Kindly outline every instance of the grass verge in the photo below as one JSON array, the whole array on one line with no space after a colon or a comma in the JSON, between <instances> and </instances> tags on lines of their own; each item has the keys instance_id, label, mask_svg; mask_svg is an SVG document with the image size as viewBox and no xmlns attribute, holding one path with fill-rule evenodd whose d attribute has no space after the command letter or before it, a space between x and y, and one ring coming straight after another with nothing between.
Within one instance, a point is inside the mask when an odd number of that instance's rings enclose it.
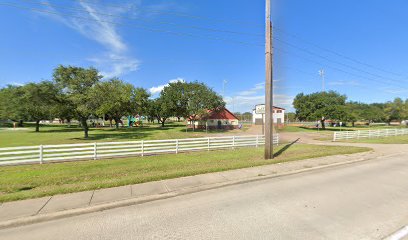
<instances>
[{"instance_id":1,"label":"grass verge","mask_svg":"<svg viewBox=\"0 0 408 240\"><path fill-rule=\"evenodd\" d=\"M120 141L157 140L160 139L195 138L209 136L216 134L237 134L247 131L248 125L242 129L228 130L212 130L207 132L201 129L197 129L193 132L190 128L186 132L186 126L182 123L175 122L166 124L164 128L159 124L146 124L142 127L127 128L127 127L117 129L108 127L102 128L91 128L89 131L89 139L83 139L83 130L76 126L69 127L65 125L45 125L40 128L40 132L35 132L33 124L25 123L26 128L19 128L15 130L11 128L0 128L0 147L11 147L22 146L58 144L86 143L93 142Z\"/></svg>"},{"instance_id":2,"label":"grass verge","mask_svg":"<svg viewBox=\"0 0 408 240\"><path fill-rule=\"evenodd\" d=\"M204 152L197 152L174 155L162 155L146 157L136 157L111 160L85 161L38 165L0 167L0 202L19 200L75 192L134 184L152 181L200 174L278 163L339 154L349 154L370 151L368 148L296 144L291 146L280 146L274 150L280 154L273 160L263 160L263 148L246 148L231 150Z\"/></svg>"},{"instance_id":3,"label":"grass verge","mask_svg":"<svg viewBox=\"0 0 408 240\"><path fill-rule=\"evenodd\" d=\"M347 141L347 142L362 143L384 144L408 144L408 135L403 135L405 136L397 136L380 138L362 139L356 139Z\"/></svg>"}]
</instances>

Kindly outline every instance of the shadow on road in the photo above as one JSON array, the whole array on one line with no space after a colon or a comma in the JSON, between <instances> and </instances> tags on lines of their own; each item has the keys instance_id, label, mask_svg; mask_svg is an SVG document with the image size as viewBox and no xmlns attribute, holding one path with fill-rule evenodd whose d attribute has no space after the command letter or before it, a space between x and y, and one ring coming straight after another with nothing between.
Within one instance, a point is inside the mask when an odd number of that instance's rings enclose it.
<instances>
[{"instance_id":1,"label":"shadow on road","mask_svg":"<svg viewBox=\"0 0 408 240\"><path fill-rule=\"evenodd\" d=\"M274 157L277 157L284 153L285 151L289 149L289 148L300 140L300 138L299 138L294 141L286 145L281 149L278 152L274 153Z\"/></svg>"}]
</instances>

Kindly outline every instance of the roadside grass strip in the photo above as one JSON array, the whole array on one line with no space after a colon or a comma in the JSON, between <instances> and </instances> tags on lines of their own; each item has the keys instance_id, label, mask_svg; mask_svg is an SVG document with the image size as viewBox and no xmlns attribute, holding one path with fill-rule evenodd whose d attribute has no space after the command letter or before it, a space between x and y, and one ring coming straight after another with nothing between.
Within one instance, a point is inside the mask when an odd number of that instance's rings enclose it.
<instances>
[{"instance_id":1,"label":"roadside grass strip","mask_svg":"<svg viewBox=\"0 0 408 240\"><path fill-rule=\"evenodd\" d=\"M178 154L157 155L146 157L133 157L107 160L71 162L0 167L0 202L12 201L68 193L114 187L193 175L272 164L326 156L357 153L369 151L370 148L313 145L301 144L294 144L289 147L284 145L275 148L275 152L280 154L273 160L263 160L263 147L242 148L231 150L225 150L194 152Z\"/></svg>"}]
</instances>

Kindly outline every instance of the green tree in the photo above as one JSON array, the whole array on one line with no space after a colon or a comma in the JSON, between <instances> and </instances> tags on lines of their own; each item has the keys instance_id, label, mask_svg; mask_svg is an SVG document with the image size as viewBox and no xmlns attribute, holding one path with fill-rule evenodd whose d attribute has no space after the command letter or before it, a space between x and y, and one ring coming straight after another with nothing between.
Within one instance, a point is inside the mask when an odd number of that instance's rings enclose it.
<instances>
[{"instance_id":1,"label":"green tree","mask_svg":"<svg viewBox=\"0 0 408 240\"><path fill-rule=\"evenodd\" d=\"M172 112L173 116L177 117L180 122L181 117L183 117L187 115L188 98L189 94L188 96L189 83L183 82L179 81L181 82L177 82L171 83L163 89L160 95L161 100L162 102L168 110Z\"/></svg>"},{"instance_id":2,"label":"green tree","mask_svg":"<svg viewBox=\"0 0 408 240\"><path fill-rule=\"evenodd\" d=\"M243 121L252 121L252 113L250 112L244 112L242 115Z\"/></svg>"},{"instance_id":3,"label":"green tree","mask_svg":"<svg viewBox=\"0 0 408 240\"><path fill-rule=\"evenodd\" d=\"M19 122L19 126L22 126L23 119L27 118L26 117L26 114L24 110L22 105L20 104L21 100L22 97L24 93L21 86L8 85L0 90L0 119L17 121Z\"/></svg>"},{"instance_id":4,"label":"green tree","mask_svg":"<svg viewBox=\"0 0 408 240\"><path fill-rule=\"evenodd\" d=\"M134 100L136 104L136 113L141 117L146 115L148 111L149 105L149 99L151 95L150 95L146 89L142 88L136 88L135 91L135 96ZM143 126L143 121L142 124Z\"/></svg>"},{"instance_id":5,"label":"green tree","mask_svg":"<svg viewBox=\"0 0 408 240\"><path fill-rule=\"evenodd\" d=\"M169 118L174 115L173 114L170 108L168 108L167 102L164 102L162 98L156 98L158 99L150 100L148 102L147 112L148 114L150 119L156 119L164 128L166 120Z\"/></svg>"},{"instance_id":6,"label":"green tree","mask_svg":"<svg viewBox=\"0 0 408 240\"><path fill-rule=\"evenodd\" d=\"M204 119L208 117L210 111L219 111L225 107L225 103L221 96L214 91L203 83L197 82L187 83L187 99L188 99L186 111L184 117L192 122L194 131L195 127L195 122L200 119Z\"/></svg>"},{"instance_id":7,"label":"green tree","mask_svg":"<svg viewBox=\"0 0 408 240\"><path fill-rule=\"evenodd\" d=\"M344 119L346 115L345 106L347 97L338 93L333 91L323 92L314 93L306 95L303 93L298 94L295 98L293 104L296 111L296 115L298 119L302 121L307 120L314 120L319 119L322 125L322 128L325 129L325 122L327 119L336 120L340 120Z\"/></svg>"},{"instance_id":8,"label":"green tree","mask_svg":"<svg viewBox=\"0 0 408 240\"><path fill-rule=\"evenodd\" d=\"M119 127L119 123L122 117L131 115L135 113L137 107L136 100L136 90L132 84L126 83L121 80L115 78L110 80L97 83L89 92L90 100L92 104L91 108L95 109L96 116L102 116L107 115L111 116L115 123L116 129L120 128Z\"/></svg>"},{"instance_id":9,"label":"green tree","mask_svg":"<svg viewBox=\"0 0 408 240\"><path fill-rule=\"evenodd\" d=\"M84 131L84 137L88 139L88 133L89 129L87 121L90 116L95 113L95 106L92 102L90 97L90 93L93 87L99 82L102 77L96 69L92 68L85 69L85 68L70 66L63 66L61 65L55 69L53 75L54 81L60 89L62 95L64 95L64 99L69 102L69 106L72 106L72 110L80 122L82 127Z\"/></svg>"},{"instance_id":10,"label":"green tree","mask_svg":"<svg viewBox=\"0 0 408 240\"><path fill-rule=\"evenodd\" d=\"M57 96L58 90L52 82L45 81L38 83L31 83L24 85L21 89L23 93L20 99L19 103L22 107L25 114L26 120L34 121L36 124L36 132L39 132L40 122L42 120L51 120L53 117L53 110L57 103Z\"/></svg>"},{"instance_id":11,"label":"green tree","mask_svg":"<svg viewBox=\"0 0 408 240\"><path fill-rule=\"evenodd\" d=\"M395 98L394 101L385 103L384 112L386 116L386 120L389 124L390 123L393 121L401 121L404 117L404 111L405 113L404 105L405 105L404 101L400 98Z\"/></svg>"},{"instance_id":12,"label":"green tree","mask_svg":"<svg viewBox=\"0 0 408 240\"><path fill-rule=\"evenodd\" d=\"M285 115L287 115L286 117L288 122L296 122L297 120L296 113L290 112Z\"/></svg>"}]
</instances>

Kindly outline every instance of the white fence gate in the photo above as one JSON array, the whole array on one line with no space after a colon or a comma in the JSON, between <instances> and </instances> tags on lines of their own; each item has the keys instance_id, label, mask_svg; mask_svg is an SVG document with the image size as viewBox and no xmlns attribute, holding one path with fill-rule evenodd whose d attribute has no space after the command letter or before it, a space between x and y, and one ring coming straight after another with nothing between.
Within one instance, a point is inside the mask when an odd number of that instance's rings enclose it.
<instances>
[{"instance_id":1,"label":"white fence gate","mask_svg":"<svg viewBox=\"0 0 408 240\"><path fill-rule=\"evenodd\" d=\"M47 145L20 147L0 148L0 165L15 165L31 163L41 163L63 161L85 160L132 156L140 156L170 153L176 153L192 151L222 149L230 149L242 147L257 147L265 144L264 136L257 135L255 136L241 136L219 137L196 138L182 139L156 140L147 140L123 142L111 142L91 143L71 144ZM273 143L278 145L279 141L279 135L275 135Z\"/></svg>"},{"instance_id":2,"label":"white fence gate","mask_svg":"<svg viewBox=\"0 0 408 240\"><path fill-rule=\"evenodd\" d=\"M365 130L351 131L335 132L333 136L333 141L345 140L352 139L369 138L373 138L388 137L393 136L408 135L408 129L382 129L378 130Z\"/></svg>"}]
</instances>

